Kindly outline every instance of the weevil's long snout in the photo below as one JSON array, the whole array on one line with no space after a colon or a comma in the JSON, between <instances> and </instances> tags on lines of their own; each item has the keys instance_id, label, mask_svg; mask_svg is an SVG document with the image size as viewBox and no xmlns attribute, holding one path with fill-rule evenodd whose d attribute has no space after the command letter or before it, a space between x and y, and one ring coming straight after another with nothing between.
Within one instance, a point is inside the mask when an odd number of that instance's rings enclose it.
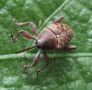
<instances>
[{"instance_id":1,"label":"weevil's long snout","mask_svg":"<svg viewBox=\"0 0 92 90\"><path fill-rule=\"evenodd\" d=\"M43 44L42 40L37 40L35 45L32 46L24 49L16 53L17 54L31 49L36 47L40 47L40 49L43 45Z\"/></svg>"},{"instance_id":2,"label":"weevil's long snout","mask_svg":"<svg viewBox=\"0 0 92 90\"><path fill-rule=\"evenodd\" d=\"M16 53L16 54L29 50L33 48L37 47L37 45L33 45L33 46L26 48Z\"/></svg>"}]
</instances>

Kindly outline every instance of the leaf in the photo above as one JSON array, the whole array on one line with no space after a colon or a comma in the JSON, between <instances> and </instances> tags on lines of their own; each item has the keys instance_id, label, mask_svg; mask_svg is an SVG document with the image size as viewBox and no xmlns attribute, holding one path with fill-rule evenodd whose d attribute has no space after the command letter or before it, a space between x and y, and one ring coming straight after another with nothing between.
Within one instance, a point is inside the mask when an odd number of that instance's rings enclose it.
<instances>
[{"instance_id":1,"label":"leaf","mask_svg":"<svg viewBox=\"0 0 92 90\"><path fill-rule=\"evenodd\" d=\"M1 0L0 7L0 34L1 32L0 41L0 90L6 89L23 90L42 90L72 90L91 90L92 88L92 24L92 0L42 0ZM73 38L70 43L70 44L78 46L76 50L66 52L61 50L57 51L48 51L49 60L50 62L49 66L45 70L41 72L37 78L36 77L34 72L40 67L44 65L44 61L39 61L38 65L35 67L30 69L28 74L24 74L23 71L23 66L27 61L28 65L32 63L33 57L38 50L39 49L35 49L28 51L28 53L15 54L16 52L33 44L35 43L31 40L25 39L21 34L16 43L12 43L11 39L10 39L9 35L12 34L16 35L16 34L20 29L24 29L28 31L33 34L33 33L30 28L31 27L18 27L13 21L14 18L21 22L26 22L31 21L35 23L40 33L43 29L43 28L53 22L53 21L57 16L61 16L62 14L64 17L63 21L60 23L65 23L69 25L73 30L74 33ZM41 24L39 28L39 25L39 21L41 21ZM42 56L40 60L43 60Z\"/></svg>"}]
</instances>

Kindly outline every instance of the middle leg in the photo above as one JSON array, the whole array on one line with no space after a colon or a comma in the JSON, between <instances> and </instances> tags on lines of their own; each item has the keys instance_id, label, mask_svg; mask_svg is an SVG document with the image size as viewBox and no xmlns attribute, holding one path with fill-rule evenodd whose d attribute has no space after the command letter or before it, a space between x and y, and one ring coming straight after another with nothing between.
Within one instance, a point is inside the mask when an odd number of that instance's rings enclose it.
<instances>
[{"instance_id":1,"label":"middle leg","mask_svg":"<svg viewBox=\"0 0 92 90\"><path fill-rule=\"evenodd\" d=\"M38 73L47 67L49 63L49 60L45 50L44 49L44 54L45 66L44 66L37 70L36 71L37 77L38 75Z\"/></svg>"},{"instance_id":2,"label":"middle leg","mask_svg":"<svg viewBox=\"0 0 92 90\"><path fill-rule=\"evenodd\" d=\"M37 64L40 57L41 51L40 49L35 56L33 60L33 61L32 65L26 65L28 64L24 65L24 72L28 72L29 68L35 66L37 65L35 64Z\"/></svg>"},{"instance_id":3,"label":"middle leg","mask_svg":"<svg viewBox=\"0 0 92 90\"><path fill-rule=\"evenodd\" d=\"M21 26L29 25L32 29L33 33L34 32L37 36L38 34L37 28L35 24L31 22L19 22L14 19L16 25Z\"/></svg>"}]
</instances>

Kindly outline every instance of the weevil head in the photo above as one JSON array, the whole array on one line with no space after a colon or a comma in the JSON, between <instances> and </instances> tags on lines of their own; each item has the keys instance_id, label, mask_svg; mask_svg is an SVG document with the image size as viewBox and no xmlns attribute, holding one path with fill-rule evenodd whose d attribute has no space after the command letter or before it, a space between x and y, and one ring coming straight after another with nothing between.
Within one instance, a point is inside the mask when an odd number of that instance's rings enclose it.
<instances>
[{"instance_id":1,"label":"weevil head","mask_svg":"<svg viewBox=\"0 0 92 90\"><path fill-rule=\"evenodd\" d=\"M45 40L38 39L36 42L37 47L43 49L53 49L54 47L53 48L54 45L53 40L51 41L47 39Z\"/></svg>"}]
</instances>

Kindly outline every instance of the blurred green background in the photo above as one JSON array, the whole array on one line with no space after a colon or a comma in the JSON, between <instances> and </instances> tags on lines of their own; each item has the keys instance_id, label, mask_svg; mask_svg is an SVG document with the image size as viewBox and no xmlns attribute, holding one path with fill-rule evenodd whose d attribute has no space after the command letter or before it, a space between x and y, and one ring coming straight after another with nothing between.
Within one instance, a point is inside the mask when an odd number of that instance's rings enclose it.
<instances>
[{"instance_id":1,"label":"blurred green background","mask_svg":"<svg viewBox=\"0 0 92 90\"><path fill-rule=\"evenodd\" d=\"M0 0L0 90L92 90L92 0L41 0ZM30 28L31 27L20 27L16 25L13 21L14 18L21 22L25 22L30 21L34 22L37 26L39 32L43 30L43 28L51 23L53 23L53 20L58 16L62 16L63 14L64 18L61 23L65 23L69 25L73 30L74 36L70 43L72 45L76 45L78 49L71 51L66 52L61 50L55 51L47 51L48 53L50 63L48 67L43 71L40 73L38 77L36 77L35 72L38 68L44 65L44 62L42 57L41 57L37 66L30 69L28 73L27 74L23 73L23 66L27 61L28 65L32 63L33 57L38 50L39 49L33 49L22 54L16 55L15 53L23 48L25 48L34 44L33 40L29 40L22 36L21 34L16 43L12 43L12 42L9 36L11 33L15 35L20 29L24 29L28 31L33 34L33 33ZM41 21L41 25L39 27L39 25L40 20Z\"/></svg>"}]
</instances>

